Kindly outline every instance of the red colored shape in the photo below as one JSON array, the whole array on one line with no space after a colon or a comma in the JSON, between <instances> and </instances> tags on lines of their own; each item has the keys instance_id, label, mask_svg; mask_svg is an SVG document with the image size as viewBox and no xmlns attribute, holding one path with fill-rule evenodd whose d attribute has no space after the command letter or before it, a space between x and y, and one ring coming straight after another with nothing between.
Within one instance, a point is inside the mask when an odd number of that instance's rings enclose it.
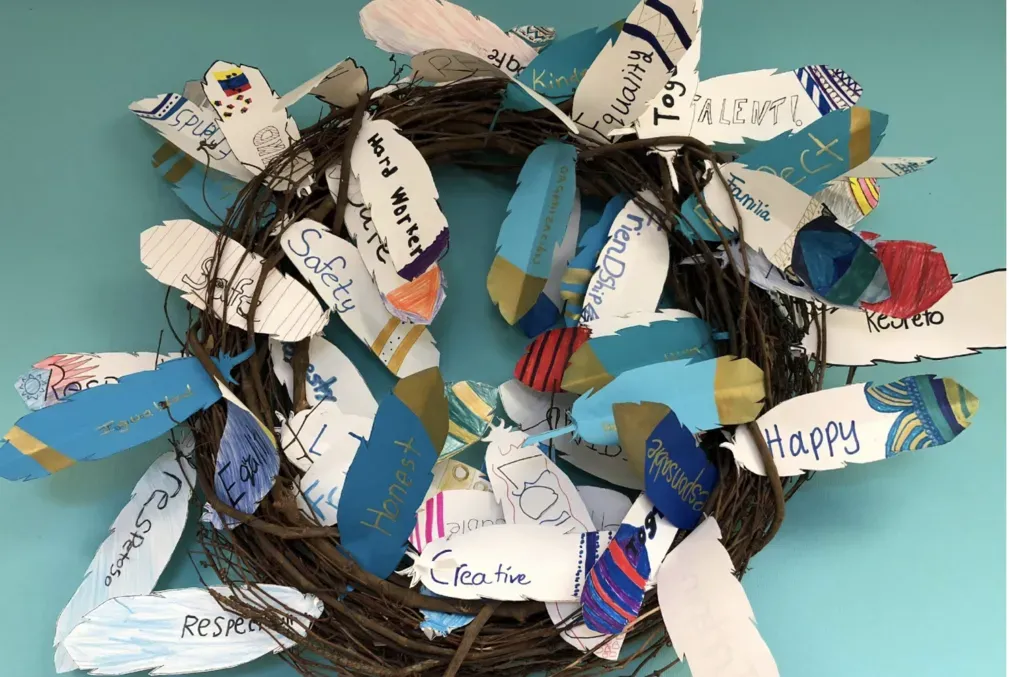
<instances>
[{"instance_id":1,"label":"red colored shape","mask_svg":"<svg viewBox=\"0 0 1009 677\"><path fill-rule=\"evenodd\" d=\"M858 233L861 238L865 241L870 243L878 239L880 236L879 234L869 231L865 231L863 230Z\"/></svg>"},{"instance_id":2,"label":"red colored shape","mask_svg":"<svg viewBox=\"0 0 1009 677\"><path fill-rule=\"evenodd\" d=\"M886 301L872 304L862 304L863 308L874 312L901 319L911 318L929 309L951 290L953 285L944 256L928 243L909 241L883 241L875 244L875 251L883 265L890 286L891 296Z\"/></svg>"},{"instance_id":3,"label":"red colored shape","mask_svg":"<svg viewBox=\"0 0 1009 677\"><path fill-rule=\"evenodd\" d=\"M561 392L561 380L571 355L591 336L587 327L577 327L566 327L549 330L535 338L528 346L525 353L518 362L514 371L515 378L532 389L542 392Z\"/></svg>"}]
</instances>

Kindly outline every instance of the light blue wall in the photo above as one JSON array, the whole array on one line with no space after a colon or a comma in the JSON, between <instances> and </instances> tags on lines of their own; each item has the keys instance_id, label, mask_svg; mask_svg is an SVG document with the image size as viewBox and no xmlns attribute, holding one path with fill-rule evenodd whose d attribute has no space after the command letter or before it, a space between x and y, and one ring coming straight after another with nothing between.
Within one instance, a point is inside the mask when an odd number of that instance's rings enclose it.
<instances>
[{"instance_id":1,"label":"light blue wall","mask_svg":"<svg viewBox=\"0 0 1009 677\"><path fill-rule=\"evenodd\" d=\"M163 219L189 216L148 164L157 137L125 109L131 100L179 88L219 57L259 65L281 92L350 54L379 81L389 73L387 58L361 36L355 17L360 1L178 0L172 3L113 1L6 0L0 12L0 130L0 308L4 322L4 357L0 362L0 422L13 423L24 411L10 384L31 362L59 351L154 350L162 327L164 290L145 273L138 259L138 233ZM999 353L921 366L888 366L859 372L863 379L888 380L921 370L958 378L982 399L978 421L960 438L943 449L821 475L790 501L784 527L744 580L761 629L786 677L872 677L1005 674L1005 356ZM986 0L940 3L929 0L855 0L835 2L711 0L705 13L702 75L821 62L844 67L865 85L864 104L892 115L882 153L937 156L940 160L922 174L884 184L881 205L864 226L890 237L933 241L946 255L952 272L971 274L1005 265L1004 2ZM52 676L51 640L56 618L156 448L76 467L34 484L0 484L0 661L0 674L21 677ZM439 174L443 205L453 227L453 251L446 262L450 298L435 327L448 377L504 381L523 341L506 333L483 293L483 280L508 195L504 183L451 171ZM463 3L506 28L517 23L547 24L571 32L616 19L633 5L632 0L469 1ZM163 588L197 583L194 565L180 552L162 581ZM257 676L290 674L276 658L268 658L229 674ZM390 385L372 362L367 372L378 393ZM302 124L312 120L316 106L302 102L296 111ZM350 339L338 339L358 361L365 355Z\"/></svg>"}]
</instances>

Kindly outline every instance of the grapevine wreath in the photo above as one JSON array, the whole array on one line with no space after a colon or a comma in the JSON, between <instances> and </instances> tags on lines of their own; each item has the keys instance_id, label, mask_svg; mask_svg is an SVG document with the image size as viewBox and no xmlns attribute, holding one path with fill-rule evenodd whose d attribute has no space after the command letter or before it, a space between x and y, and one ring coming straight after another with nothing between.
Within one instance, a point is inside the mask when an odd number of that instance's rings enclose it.
<instances>
[{"instance_id":1,"label":"grapevine wreath","mask_svg":"<svg viewBox=\"0 0 1009 677\"><path fill-rule=\"evenodd\" d=\"M886 384L852 384L858 362L844 358L866 316L928 330L950 312L959 284L988 284L990 273L953 285L941 254L923 243L882 241L853 227L877 205L880 179L914 172L928 159L874 157L887 116L855 106L862 89L842 70L820 66L699 79L700 0L645 1L614 25L558 39L550 28L522 27L506 32L446 1L374 0L360 12L365 33L385 50L413 58L381 87L348 59L280 98L254 67L216 61L199 83L130 106L167 140L153 164L199 218L156 225L141 235L141 258L153 277L184 292L192 325L176 333L180 354L62 354L41 362L16 385L32 410L7 433L0 469L7 479L31 479L124 450L169 432L174 448L145 474L57 625L56 667L114 674L154 669L173 674L234 666L274 650L303 675L576 674L646 663L671 643L676 654L655 675L684 658L696 676L725 674L727 655L761 675L778 674L736 581L783 523L786 501L816 472L946 443L970 424L978 400L953 380L922 374ZM448 289L437 261L449 253L450 229L487 225L446 223L428 167L443 164L519 176L488 276L488 297L502 312L502 331L522 331L532 340L508 384L443 383L428 330ZM157 578L175 549L193 492L204 507L198 533L205 564L224 585L201 590L156 591ZM320 337L327 325L356 334L401 381L376 403L348 359ZM299 131L285 108L310 93L329 105L320 121ZM571 465L620 490L573 491ZM851 365L847 387L822 390L827 364ZM578 456L598 448L612 449L621 477ZM598 220L578 230L581 200L606 205ZM153 544L144 550L121 536L143 524ZM601 523L591 505L604 497L622 510ZM485 457L466 466L455 455L486 441ZM740 154L712 150L747 138L763 142ZM444 533L452 510L469 528ZM715 118L743 125L739 132L713 127ZM843 410L851 425L827 419Z\"/></svg>"}]
</instances>

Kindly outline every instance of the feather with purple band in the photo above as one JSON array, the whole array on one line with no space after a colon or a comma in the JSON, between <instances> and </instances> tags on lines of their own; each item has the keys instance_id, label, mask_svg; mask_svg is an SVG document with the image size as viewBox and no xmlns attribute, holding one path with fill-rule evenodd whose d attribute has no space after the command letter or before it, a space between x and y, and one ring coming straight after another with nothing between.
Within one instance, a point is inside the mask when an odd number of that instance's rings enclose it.
<instances>
[{"instance_id":1,"label":"feather with purple band","mask_svg":"<svg viewBox=\"0 0 1009 677\"><path fill-rule=\"evenodd\" d=\"M517 188L508 204L508 214L501 225L494 258L487 279L488 293L506 321L513 325L534 307L551 274L553 253L563 240L575 198L575 146L549 140L535 149L526 160L519 175Z\"/></svg>"},{"instance_id":2,"label":"feather with purple band","mask_svg":"<svg viewBox=\"0 0 1009 677\"><path fill-rule=\"evenodd\" d=\"M627 194L618 194L608 201L598 222L586 230L579 239L576 253L561 278L560 296L566 303L564 314L565 325L571 327L579 325L585 296L600 253L608 238L611 226L630 198Z\"/></svg>"},{"instance_id":3,"label":"feather with purple band","mask_svg":"<svg viewBox=\"0 0 1009 677\"><path fill-rule=\"evenodd\" d=\"M383 579L392 573L405 553L407 541L416 523L416 513L424 500L426 491L432 480L432 470L444 445L448 430L448 407L441 372L435 367L414 374L399 381L392 393L381 402L368 440L363 442L350 467L338 506L338 523L343 547L363 569Z\"/></svg>"},{"instance_id":4,"label":"feather with purple band","mask_svg":"<svg viewBox=\"0 0 1009 677\"><path fill-rule=\"evenodd\" d=\"M639 614L651 568L648 552L644 544L644 533L638 528L628 524L622 524L590 573L581 594L584 622L589 629L598 632L613 634L622 632Z\"/></svg>"},{"instance_id":5,"label":"feather with purple band","mask_svg":"<svg viewBox=\"0 0 1009 677\"><path fill-rule=\"evenodd\" d=\"M657 363L626 371L598 391L589 391L576 400L571 410L572 425L529 438L526 444L535 444L572 431L592 444L616 444L619 440L613 414L613 404L648 401L664 404L678 413L681 423L694 432L709 430L734 422L741 423L752 421L762 408L765 394L763 371L747 358L722 357L695 363L682 361Z\"/></svg>"},{"instance_id":6,"label":"feather with purple band","mask_svg":"<svg viewBox=\"0 0 1009 677\"><path fill-rule=\"evenodd\" d=\"M76 393L59 404L32 412L23 417L5 435L6 442L0 447L0 476L10 480L32 480L54 473L78 462L102 459L155 439L199 411L207 409L222 397L221 390L196 357L189 357L166 361L154 370L138 372L121 378L118 383L99 386ZM225 378L230 378L230 370L253 354L254 347L234 357L226 355L212 359Z\"/></svg>"}]
</instances>

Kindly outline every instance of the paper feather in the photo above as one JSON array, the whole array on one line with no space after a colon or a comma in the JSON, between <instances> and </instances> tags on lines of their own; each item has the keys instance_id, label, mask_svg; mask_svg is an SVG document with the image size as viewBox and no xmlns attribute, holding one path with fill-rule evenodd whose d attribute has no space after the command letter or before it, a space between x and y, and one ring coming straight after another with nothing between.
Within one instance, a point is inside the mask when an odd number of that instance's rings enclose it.
<instances>
[{"instance_id":1,"label":"paper feather","mask_svg":"<svg viewBox=\"0 0 1009 677\"><path fill-rule=\"evenodd\" d=\"M62 611L57 621L54 642L56 671L60 673L78 669L61 643L86 614L111 598L151 593L173 554L186 524L189 502L195 480L195 468L191 466L194 440L187 430L180 443L178 455L174 449L158 457L136 484L130 499L111 525L108 536L99 547L87 569L83 581Z\"/></svg>"},{"instance_id":2,"label":"paper feather","mask_svg":"<svg viewBox=\"0 0 1009 677\"><path fill-rule=\"evenodd\" d=\"M603 47L579 83L573 98L573 118L587 133L601 141L607 140L607 134L615 128L631 126L666 82L668 74L690 46L700 26L702 7L702 0L642 0L630 12L616 40Z\"/></svg>"},{"instance_id":3,"label":"paper feather","mask_svg":"<svg viewBox=\"0 0 1009 677\"><path fill-rule=\"evenodd\" d=\"M183 291L183 299L202 310L206 310L206 300L211 297L213 312L234 327L247 331L253 293L262 274L263 258L246 250L241 244L226 237L219 259L214 257L218 247L218 235L194 222L187 220L167 220L163 224L145 230L140 237L141 259L154 279ZM329 319L329 312L323 309L310 291L293 279L274 269L267 274L255 313L254 328L257 333L267 334L283 341L295 342L322 331Z\"/></svg>"},{"instance_id":4,"label":"paper feather","mask_svg":"<svg viewBox=\"0 0 1009 677\"><path fill-rule=\"evenodd\" d=\"M645 588L652 569L648 553L643 544L643 532L632 525L622 524L591 571L581 594L581 601L586 626L593 631L613 634L622 632L639 614L645 593Z\"/></svg>"},{"instance_id":5,"label":"paper feather","mask_svg":"<svg viewBox=\"0 0 1009 677\"><path fill-rule=\"evenodd\" d=\"M215 113L192 102L187 97L169 93L135 101L128 108L140 119L151 126L167 141L179 148L197 163L225 173L244 183L252 179L255 174L242 163L232 149L220 128Z\"/></svg>"},{"instance_id":6,"label":"paper feather","mask_svg":"<svg viewBox=\"0 0 1009 677\"><path fill-rule=\"evenodd\" d=\"M322 525L331 526L337 524L339 501L346 484L346 476L357 453L374 425L374 417L355 416L332 411L332 407L322 407L314 412L309 418L325 417L314 422L321 424L317 437L301 437L303 442L312 442L304 452L311 460L305 468L305 473L299 482L300 492L297 501L302 512Z\"/></svg>"},{"instance_id":7,"label":"paper feather","mask_svg":"<svg viewBox=\"0 0 1009 677\"><path fill-rule=\"evenodd\" d=\"M516 364L513 374L521 383L537 391L554 393L562 391L563 375L572 356L590 338L590 332L585 326L552 329L538 336L527 348Z\"/></svg>"},{"instance_id":8,"label":"paper feather","mask_svg":"<svg viewBox=\"0 0 1009 677\"><path fill-rule=\"evenodd\" d=\"M437 368L431 368L402 379L381 403L367 442L363 442L350 467L339 503L339 522L342 546L362 568L384 580L392 573L405 553L407 540L416 523L416 511L420 508L432 478L432 470L446 439L448 428L448 407L441 375Z\"/></svg>"},{"instance_id":9,"label":"paper feather","mask_svg":"<svg viewBox=\"0 0 1009 677\"><path fill-rule=\"evenodd\" d=\"M166 361L155 370L139 372L122 377L117 383L93 387L75 394L59 404L32 412L23 417L5 435L5 442L0 448L0 476L10 480L33 480L62 470L78 462L98 460L140 445L157 438L199 411L207 409L223 397L219 388L195 356ZM235 357L212 358L222 374L228 377L232 368L252 355L252 349Z\"/></svg>"},{"instance_id":10,"label":"paper feather","mask_svg":"<svg viewBox=\"0 0 1009 677\"><path fill-rule=\"evenodd\" d=\"M73 353L52 355L34 364L32 369L19 377L15 383L15 389L28 408L36 410L55 404L77 392L101 385L115 383L123 376L156 367L168 360L180 357L180 353L159 354L147 352L143 353Z\"/></svg>"},{"instance_id":11,"label":"paper feather","mask_svg":"<svg viewBox=\"0 0 1009 677\"><path fill-rule=\"evenodd\" d=\"M901 319L907 319L926 311L931 308L953 288L950 274L944 256L928 243L909 241L883 241L874 243L873 249L882 264L888 282L889 298L877 303L863 303L866 310Z\"/></svg>"},{"instance_id":12,"label":"paper feather","mask_svg":"<svg viewBox=\"0 0 1009 677\"><path fill-rule=\"evenodd\" d=\"M820 216L802 228L796 236L791 257L791 268L793 273L814 292L835 306L855 306L886 301L891 295L887 272L874 250L857 235L840 226L831 216Z\"/></svg>"},{"instance_id":13,"label":"paper feather","mask_svg":"<svg viewBox=\"0 0 1009 677\"><path fill-rule=\"evenodd\" d=\"M359 96L366 93L369 88L368 75L364 68L359 67L353 58L348 58L332 69L323 79L308 92L322 101L338 108L345 108L354 106L359 101Z\"/></svg>"},{"instance_id":14,"label":"paper feather","mask_svg":"<svg viewBox=\"0 0 1009 677\"><path fill-rule=\"evenodd\" d=\"M852 229L878 206L880 195L880 188L877 180L870 178L850 178L831 182L814 196L814 201L819 201L829 212L835 216L838 223L844 228Z\"/></svg>"},{"instance_id":15,"label":"paper feather","mask_svg":"<svg viewBox=\"0 0 1009 677\"><path fill-rule=\"evenodd\" d=\"M445 394L448 402L449 420L448 435L440 454L442 459L453 457L481 440L488 431L495 416L499 399L498 388L475 381L460 381L452 384L447 384Z\"/></svg>"},{"instance_id":16,"label":"paper feather","mask_svg":"<svg viewBox=\"0 0 1009 677\"><path fill-rule=\"evenodd\" d=\"M508 214L501 226L496 246L496 253L487 278L488 293L506 321L513 325L530 311L545 287L552 268L553 251L563 240L575 198L575 171L576 149L571 145L548 141L534 150L528 157L518 177L518 186L508 205Z\"/></svg>"},{"instance_id":17,"label":"paper feather","mask_svg":"<svg viewBox=\"0 0 1009 677\"><path fill-rule=\"evenodd\" d=\"M890 157L874 156L842 175L843 177L864 178L874 178L881 179L898 177L917 172L931 164L936 159L932 157Z\"/></svg>"},{"instance_id":18,"label":"paper feather","mask_svg":"<svg viewBox=\"0 0 1009 677\"><path fill-rule=\"evenodd\" d=\"M850 463L867 463L886 459L904 452L939 446L951 441L970 425L980 405L976 396L952 379L925 374L877 385L870 382L828 389L786 400L755 420L757 427L764 437L780 476L793 476L804 472L843 468ZM733 440L722 445L734 453L737 464L759 475L765 474L764 464L748 427L738 427Z\"/></svg>"},{"instance_id":19,"label":"paper feather","mask_svg":"<svg viewBox=\"0 0 1009 677\"><path fill-rule=\"evenodd\" d=\"M352 457L358 447L357 443L351 444L352 448L347 452L348 436L366 439L372 425L373 416L363 416L344 413L336 404L324 402L305 410L299 411L286 420L281 415L281 449L289 461L302 472L307 472L325 457L331 449L342 449Z\"/></svg>"},{"instance_id":20,"label":"paper feather","mask_svg":"<svg viewBox=\"0 0 1009 677\"><path fill-rule=\"evenodd\" d=\"M752 609L744 591L735 574L730 556L720 542L721 532L715 518L709 517L680 544L669 553L658 569L658 600L665 626L677 656L689 664L691 674L697 677L720 677L731 674L743 674L753 677L778 677L779 673L770 651L756 628Z\"/></svg>"},{"instance_id":21,"label":"paper feather","mask_svg":"<svg viewBox=\"0 0 1009 677\"><path fill-rule=\"evenodd\" d=\"M119 675L150 670L152 675L171 675L210 671L238 666L270 653L277 653L294 645L296 641L268 629L253 620L225 610L212 594L232 599L260 610L281 609L290 621L286 633L294 637L304 636L307 630L322 614L324 607L318 598L289 587L273 585L258 585L254 588L241 587L237 593L225 586L166 590L147 595L123 597L108 601L89 613L65 640L67 650L80 667L94 675Z\"/></svg>"},{"instance_id":22,"label":"paper feather","mask_svg":"<svg viewBox=\"0 0 1009 677\"><path fill-rule=\"evenodd\" d=\"M854 366L870 366L882 362L899 363L917 362L922 359L941 359L976 354L981 350L1006 348L1006 271L999 269L954 282L951 291L926 311L909 319L901 320L870 311L855 309L830 309L826 318L826 328L830 339L827 343L826 362L831 365ZM818 345L817 329L814 324L804 338L802 346L811 355Z\"/></svg>"},{"instance_id":23,"label":"paper feather","mask_svg":"<svg viewBox=\"0 0 1009 677\"><path fill-rule=\"evenodd\" d=\"M450 490L439 492L424 501L416 516L416 525L410 534L409 543L420 553L431 541L443 538L447 540L494 524L504 524L505 520L501 506L492 492L478 490Z\"/></svg>"},{"instance_id":24,"label":"paper feather","mask_svg":"<svg viewBox=\"0 0 1009 677\"><path fill-rule=\"evenodd\" d=\"M305 219L286 228L280 239L282 250L347 326L379 359L392 373L402 377L438 365L440 355L426 326L403 321L388 312L357 248L349 242L331 233L319 223Z\"/></svg>"},{"instance_id":25,"label":"paper feather","mask_svg":"<svg viewBox=\"0 0 1009 677\"><path fill-rule=\"evenodd\" d=\"M229 211L234 207L237 196L246 184L226 174L195 161L169 142L165 142L153 155L152 164L156 170L169 184L176 195L185 205L205 222L213 226L221 226L226 219ZM274 207L271 214L276 212Z\"/></svg>"},{"instance_id":26,"label":"paper feather","mask_svg":"<svg viewBox=\"0 0 1009 677\"><path fill-rule=\"evenodd\" d=\"M580 322L583 308L584 298L594 271L598 257L608 238L613 223L630 199L627 195L619 194L608 201L599 221L584 232L579 239L576 253L562 276L560 294L566 303L564 318L566 326L576 326Z\"/></svg>"},{"instance_id":27,"label":"paper feather","mask_svg":"<svg viewBox=\"0 0 1009 677\"><path fill-rule=\"evenodd\" d=\"M323 403L333 403L345 414L373 417L377 411L378 405L363 377L349 358L338 348L320 335L311 337L309 345L309 363L305 378L308 403L313 406ZM270 340L270 351L274 373L287 390L289 397L294 400L294 376L291 364L295 349L294 344L284 344L275 340Z\"/></svg>"},{"instance_id":28,"label":"paper feather","mask_svg":"<svg viewBox=\"0 0 1009 677\"><path fill-rule=\"evenodd\" d=\"M631 500L624 494L616 490L600 487L585 485L580 485L576 487L580 496L589 510L595 530L601 530L616 531L619 527L632 505Z\"/></svg>"},{"instance_id":29,"label":"paper feather","mask_svg":"<svg viewBox=\"0 0 1009 677\"><path fill-rule=\"evenodd\" d=\"M461 51L485 59L509 73L517 74L538 55L520 36L505 32L492 22L446 0L373 0L360 10L360 21L365 37L376 42L379 48L392 53L414 55L430 50L443 48Z\"/></svg>"}]
</instances>

